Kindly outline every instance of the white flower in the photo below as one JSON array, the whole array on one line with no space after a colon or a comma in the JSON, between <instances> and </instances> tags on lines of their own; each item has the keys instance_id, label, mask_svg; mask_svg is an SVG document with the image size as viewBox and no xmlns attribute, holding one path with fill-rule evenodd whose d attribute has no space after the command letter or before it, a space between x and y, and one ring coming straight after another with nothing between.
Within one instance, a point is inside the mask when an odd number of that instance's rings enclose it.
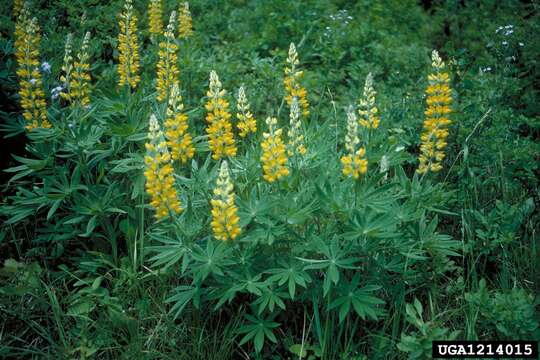
<instances>
[{"instance_id":1,"label":"white flower","mask_svg":"<svg viewBox=\"0 0 540 360\"><path fill-rule=\"evenodd\" d=\"M54 100L58 98L63 89L63 87L61 86L57 86L51 90L52 96L50 97Z\"/></svg>"},{"instance_id":2,"label":"white flower","mask_svg":"<svg viewBox=\"0 0 540 360\"><path fill-rule=\"evenodd\" d=\"M524 45L524 43L520 42L518 43L520 47L523 47Z\"/></svg>"},{"instance_id":3,"label":"white flower","mask_svg":"<svg viewBox=\"0 0 540 360\"><path fill-rule=\"evenodd\" d=\"M507 41L503 41L502 44L503 46L507 46L508 44L508 42Z\"/></svg>"},{"instance_id":4,"label":"white flower","mask_svg":"<svg viewBox=\"0 0 540 360\"><path fill-rule=\"evenodd\" d=\"M46 61L42 63L41 66L42 71L50 74L51 72L51 65L47 62Z\"/></svg>"},{"instance_id":5,"label":"white flower","mask_svg":"<svg viewBox=\"0 0 540 360\"><path fill-rule=\"evenodd\" d=\"M28 81L33 85L35 85L37 83L37 79L33 78Z\"/></svg>"}]
</instances>

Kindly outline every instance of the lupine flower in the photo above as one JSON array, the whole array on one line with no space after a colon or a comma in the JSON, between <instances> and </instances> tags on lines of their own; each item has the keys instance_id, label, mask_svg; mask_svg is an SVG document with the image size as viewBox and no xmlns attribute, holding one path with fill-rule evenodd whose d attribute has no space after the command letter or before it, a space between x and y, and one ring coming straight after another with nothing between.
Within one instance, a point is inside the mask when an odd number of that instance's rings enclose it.
<instances>
[{"instance_id":1,"label":"lupine flower","mask_svg":"<svg viewBox=\"0 0 540 360\"><path fill-rule=\"evenodd\" d=\"M277 124L277 119L268 117L265 122L268 126L268 132L263 133L264 140L261 145L263 151L260 160L261 160L264 173L263 176L265 180L271 183L289 174L289 170L287 166L287 160L286 147L281 137L282 135L282 128L276 128Z\"/></svg>"},{"instance_id":2,"label":"lupine flower","mask_svg":"<svg viewBox=\"0 0 540 360\"><path fill-rule=\"evenodd\" d=\"M162 0L150 0L148 7L149 23L149 31L152 36L160 35L163 31L163 21L162 19L163 15L163 11Z\"/></svg>"},{"instance_id":3,"label":"lupine flower","mask_svg":"<svg viewBox=\"0 0 540 360\"><path fill-rule=\"evenodd\" d=\"M360 125L369 129L374 129L378 128L380 121L378 115L378 110L375 103L375 99L376 93L373 87L373 78L371 73L369 73L366 80L363 92L363 97L359 101L359 108L358 112L360 116L359 123Z\"/></svg>"},{"instance_id":4,"label":"lupine flower","mask_svg":"<svg viewBox=\"0 0 540 360\"><path fill-rule=\"evenodd\" d=\"M46 73L50 74L51 72L51 65L47 62L43 62L41 65L41 70Z\"/></svg>"},{"instance_id":5,"label":"lupine flower","mask_svg":"<svg viewBox=\"0 0 540 360\"><path fill-rule=\"evenodd\" d=\"M428 76L429 85L426 90L427 100L426 99L427 108L425 111L425 119L423 125L423 131L421 135L421 144L420 149L418 173L423 174L429 171L437 172L442 169L441 163L445 156L444 149L447 144L446 139L448 135L448 131L447 126L452 123L448 116L451 112L450 105L452 101L451 97L450 80L448 72L445 71L445 64L435 49L432 53L432 63L433 73Z\"/></svg>"},{"instance_id":6,"label":"lupine flower","mask_svg":"<svg viewBox=\"0 0 540 360\"><path fill-rule=\"evenodd\" d=\"M171 214L179 214L182 210L175 187L173 173L173 168L171 164L171 157L168 151L166 142L155 115L152 114L150 118L148 141L145 145L147 153L144 159L146 169L144 173L146 180L146 192L150 195L151 199L150 205L155 209L156 213L155 215L157 219L163 219Z\"/></svg>"},{"instance_id":7,"label":"lupine flower","mask_svg":"<svg viewBox=\"0 0 540 360\"><path fill-rule=\"evenodd\" d=\"M23 116L27 123L26 130L32 130L39 127L46 128L52 127L47 118L46 104L41 77L39 69L39 46L41 37L36 17L30 20L28 16L28 9L25 7L21 10L16 29L16 49L15 53L18 65L17 74L19 78L20 88L19 93L21 100L21 106L23 110Z\"/></svg>"},{"instance_id":8,"label":"lupine flower","mask_svg":"<svg viewBox=\"0 0 540 360\"><path fill-rule=\"evenodd\" d=\"M89 73L89 57L88 49L90 38L90 32L87 32L84 38L80 49L77 55L77 59L73 65L73 71L71 75L69 87L70 98L73 105L78 105L82 107L86 107L90 104L89 91L89 83L91 79Z\"/></svg>"},{"instance_id":9,"label":"lupine flower","mask_svg":"<svg viewBox=\"0 0 540 360\"><path fill-rule=\"evenodd\" d=\"M13 3L13 14L14 18L17 18L21 12L24 7L24 0L14 0Z\"/></svg>"},{"instance_id":10,"label":"lupine flower","mask_svg":"<svg viewBox=\"0 0 540 360\"><path fill-rule=\"evenodd\" d=\"M358 137L358 122L353 107L350 107L347 112L347 133L345 139L345 147L348 154L341 157L341 162L343 166L343 175L357 179L362 175L367 173L368 160L365 157L366 152L364 147L358 147L360 140Z\"/></svg>"},{"instance_id":11,"label":"lupine flower","mask_svg":"<svg viewBox=\"0 0 540 360\"><path fill-rule=\"evenodd\" d=\"M159 59L157 65L157 99L161 102L166 101L173 86L179 84L178 76L179 74L179 70L177 66L177 55L178 47L175 42L175 33L174 35L176 20L176 13L174 10L170 16L169 24L168 24L167 29L164 35L165 39L159 43Z\"/></svg>"},{"instance_id":12,"label":"lupine flower","mask_svg":"<svg viewBox=\"0 0 540 360\"><path fill-rule=\"evenodd\" d=\"M189 9L189 2L185 2L180 5L179 14L178 34L178 38L186 38L192 35L193 32L192 27L192 18L191 13Z\"/></svg>"},{"instance_id":13,"label":"lupine flower","mask_svg":"<svg viewBox=\"0 0 540 360\"><path fill-rule=\"evenodd\" d=\"M289 143L288 144L288 152L289 156L293 156L295 154L304 155L307 151L304 142L304 136L302 133L302 127L300 119L300 112L298 100L295 96L293 98L290 111L290 126L288 132Z\"/></svg>"},{"instance_id":14,"label":"lupine flower","mask_svg":"<svg viewBox=\"0 0 540 360\"><path fill-rule=\"evenodd\" d=\"M71 33L67 35L66 39L64 55L62 69L62 73L59 80L63 83L65 91L60 92L60 96L67 101L71 101L70 87L71 81L71 75L73 68L72 45L72 35Z\"/></svg>"},{"instance_id":15,"label":"lupine flower","mask_svg":"<svg viewBox=\"0 0 540 360\"><path fill-rule=\"evenodd\" d=\"M234 197L233 184L230 177L228 165L225 159L221 164L220 170L214 192L214 196L211 201L212 209L211 211L212 217L211 225L215 239L224 241L233 240L242 232L239 225L239 218L237 214L237 208L234 201Z\"/></svg>"},{"instance_id":16,"label":"lupine flower","mask_svg":"<svg viewBox=\"0 0 540 360\"><path fill-rule=\"evenodd\" d=\"M188 131L188 117L182 112L184 107L182 103L182 99L178 85L175 84L172 89L167 110L167 117L165 123L165 135L167 139L167 143L171 151L172 160L178 160L182 163L185 163L194 156L195 149L192 143L192 137Z\"/></svg>"},{"instance_id":17,"label":"lupine flower","mask_svg":"<svg viewBox=\"0 0 540 360\"><path fill-rule=\"evenodd\" d=\"M209 137L209 147L212 153L212 159L217 160L223 157L236 155L237 149L233 135L231 120L230 122L231 115L228 109L230 104L224 98L226 92L222 89L222 85L216 72L212 70L210 76L209 88L207 95L209 98L205 106L207 112L206 119L208 124L206 131Z\"/></svg>"},{"instance_id":18,"label":"lupine flower","mask_svg":"<svg viewBox=\"0 0 540 360\"><path fill-rule=\"evenodd\" d=\"M28 3L23 3L22 7L17 11L17 15L16 19L14 35L15 41L14 40L15 55L20 67L19 59L25 56L22 56L24 46L24 42L26 38L26 35L28 24L30 21L30 15L28 5ZM14 11L15 9L15 3L14 5Z\"/></svg>"},{"instance_id":19,"label":"lupine flower","mask_svg":"<svg viewBox=\"0 0 540 360\"><path fill-rule=\"evenodd\" d=\"M301 86L301 79L305 73L296 68L299 64L298 55L294 43L291 43L290 46L287 60L288 66L285 67L285 73L284 84L286 92L285 100L290 107L294 97L296 97L303 110L303 116L306 117L309 115L309 104L307 98L307 93L305 88Z\"/></svg>"},{"instance_id":20,"label":"lupine flower","mask_svg":"<svg viewBox=\"0 0 540 360\"><path fill-rule=\"evenodd\" d=\"M58 87L54 87L51 91L51 98L54 100L58 98L61 94L64 88L61 86L56 86Z\"/></svg>"},{"instance_id":21,"label":"lupine flower","mask_svg":"<svg viewBox=\"0 0 540 360\"><path fill-rule=\"evenodd\" d=\"M118 68L119 80L119 86L121 87L127 84L134 90L140 81L139 68L140 64L137 31L137 18L133 11L132 0L126 0L123 13L121 14L119 24L120 30L118 38L119 62Z\"/></svg>"},{"instance_id":22,"label":"lupine flower","mask_svg":"<svg viewBox=\"0 0 540 360\"><path fill-rule=\"evenodd\" d=\"M237 108L238 112L236 115L238 120L237 127L239 131L239 136L243 138L247 136L250 133L255 133L257 130L256 121L250 111L250 105L245 94L244 86L241 86L238 92L237 104Z\"/></svg>"}]
</instances>

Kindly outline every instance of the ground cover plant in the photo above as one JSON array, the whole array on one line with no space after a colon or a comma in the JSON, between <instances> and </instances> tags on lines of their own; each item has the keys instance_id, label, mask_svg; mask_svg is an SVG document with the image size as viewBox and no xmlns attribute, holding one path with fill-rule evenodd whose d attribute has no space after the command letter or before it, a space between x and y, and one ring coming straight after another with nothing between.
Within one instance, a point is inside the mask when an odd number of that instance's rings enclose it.
<instances>
[{"instance_id":1,"label":"ground cover plant","mask_svg":"<svg viewBox=\"0 0 540 360\"><path fill-rule=\"evenodd\" d=\"M0 356L5 358L270 359L430 359L432 340L540 340L539 141L539 16L536 2L498 1L465 2L363 1L174 1L152 0L25 2L2 2L0 80L3 102L1 127L3 143L0 208Z\"/></svg>"}]
</instances>

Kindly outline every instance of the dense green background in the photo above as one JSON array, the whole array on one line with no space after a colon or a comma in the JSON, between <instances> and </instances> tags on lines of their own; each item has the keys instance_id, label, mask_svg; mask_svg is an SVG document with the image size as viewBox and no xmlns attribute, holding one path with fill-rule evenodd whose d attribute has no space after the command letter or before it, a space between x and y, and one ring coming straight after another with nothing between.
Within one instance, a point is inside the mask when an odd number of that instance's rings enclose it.
<instances>
[{"instance_id":1,"label":"dense green background","mask_svg":"<svg viewBox=\"0 0 540 360\"><path fill-rule=\"evenodd\" d=\"M540 194L538 188L540 152L540 16L537 2L499 1L354 1L192 1L194 36L180 44L179 62L182 92L198 152L192 165L177 168L179 192L186 209L174 222L155 223L144 201L141 159L149 112L165 112L154 100L156 46L147 35L146 2L135 0L142 40L143 82L132 96L116 88L117 18L123 2L65 1L33 1L31 8L43 31L41 59L52 64L52 73L45 76L46 92L58 85L66 33L72 32L79 41L87 30L92 32L92 109L82 114L49 101L56 130L24 134L18 104L10 2L1 2L0 82L3 140L0 209L0 357L198 359L298 358L303 339L307 357L331 359L429 358L432 339L539 339L540 247ZM208 73L216 69L232 102L239 85L244 84L260 129L257 137L243 144L232 168L244 232L235 245L221 246L208 233L208 193L214 185L218 164L210 160L204 138L204 107ZM309 156L286 182L275 186L261 184L258 146L266 115L279 116L281 125L287 125L287 110L283 103L282 73L290 41L297 44L313 114L306 126ZM454 111L444 171L420 180L414 176L431 50L438 49L452 71ZM345 129L345 107L358 101L367 73L373 72L382 126L369 143L369 177L358 186L341 178L339 161ZM389 155L391 167L386 181L376 167L383 153ZM343 307L349 288L363 305ZM306 260L338 259L339 269ZM166 0L164 21L178 3ZM203 265L210 258L220 261L214 268ZM289 267L298 275L289 280ZM256 325L263 329L262 344ZM259 299L268 299L264 310Z\"/></svg>"}]
</instances>

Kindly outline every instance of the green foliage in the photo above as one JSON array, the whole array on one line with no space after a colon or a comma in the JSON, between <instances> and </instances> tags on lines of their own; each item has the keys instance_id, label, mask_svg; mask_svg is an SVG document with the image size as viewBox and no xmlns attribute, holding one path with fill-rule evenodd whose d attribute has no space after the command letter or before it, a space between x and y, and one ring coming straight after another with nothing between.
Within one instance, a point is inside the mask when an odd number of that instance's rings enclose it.
<instances>
[{"instance_id":1,"label":"green foliage","mask_svg":"<svg viewBox=\"0 0 540 360\"><path fill-rule=\"evenodd\" d=\"M156 222L144 188L144 157L150 113L163 122L166 110L154 97L157 45L147 34L146 1L133 1L139 19L142 80L136 92L116 88L118 15L123 2L58 1L50 4L35 0L31 9L42 29L41 60L51 63L52 73L42 72L52 128L26 132L19 112L13 43L14 22L9 1L0 4L0 90L8 104L0 113L4 138L22 142L21 148L7 146L2 166L6 181L0 185L0 250L3 266L0 270L0 357L207 359L261 358L338 359L429 358L434 339L539 339L540 224L538 187L540 155L538 6L514 1L469 3L442 0L426 11L413 1L224 1L198 0L191 2L195 36L179 42L180 88L197 152L188 164L175 164L174 180L184 209L179 215ZM210 224L210 199L220 165L210 157L205 130L204 105L210 69L219 73L234 115L234 95L243 83L259 130L253 137L239 142L238 155L229 161L242 233L233 243L214 240ZM275 116L286 134L288 117L283 88L283 70L290 41L297 44L311 108L310 118L303 123L308 151L306 158L291 158L289 177L271 185L262 179L260 144L266 116ZM438 48L451 69L454 107L443 172L421 176L415 174L430 49ZM346 106L357 104L368 72L374 75L381 127L359 133L369 161L368 175L356 181L342 177L340 160L346 129ZM91 31L91 106L86 109L67 107L63 100L51 99L51 90L59 84L65 36L73 32L76 49L85 31ZM164 1L165 14L176 8L177 2Z\"/></svg>"},{"instance_id":2,"label":"green foliage","mask_svg":"<svg viewBox=\"0 0 540 360\"><path fill-rule=\"evenodd\" d=\"M490 331L492 335L502 339L534 339L536 340L540 338L540 325L539 316L535 308L539 304L539 300L529 293L524 289L514 288L508 291L491 291L487 289L485 278L479 281L479 287L476 291L465 294L465 299L474 312L478 314L478 321L482 323L482 328Z\"/></svg>"},{"instance_id":3,"label":"green foliage","mask_svg":"<svg viewBox=\"0 0 540 360\"><path fill-rule=\"evenodd\" d=\"M450 332L448 328L442 327L437 323L436 319L428 321L423 320L424 314L423 308L419 300L415 299L413 304L406 303L407 321L416 328L414 332L409 335L402 333L400 342L397 346L400 350L409 353L409 359L419 359L432 358L432 342L435 340L454 340L460 335L460 330L456 331Z\"/></svg>"}]
</instances>

